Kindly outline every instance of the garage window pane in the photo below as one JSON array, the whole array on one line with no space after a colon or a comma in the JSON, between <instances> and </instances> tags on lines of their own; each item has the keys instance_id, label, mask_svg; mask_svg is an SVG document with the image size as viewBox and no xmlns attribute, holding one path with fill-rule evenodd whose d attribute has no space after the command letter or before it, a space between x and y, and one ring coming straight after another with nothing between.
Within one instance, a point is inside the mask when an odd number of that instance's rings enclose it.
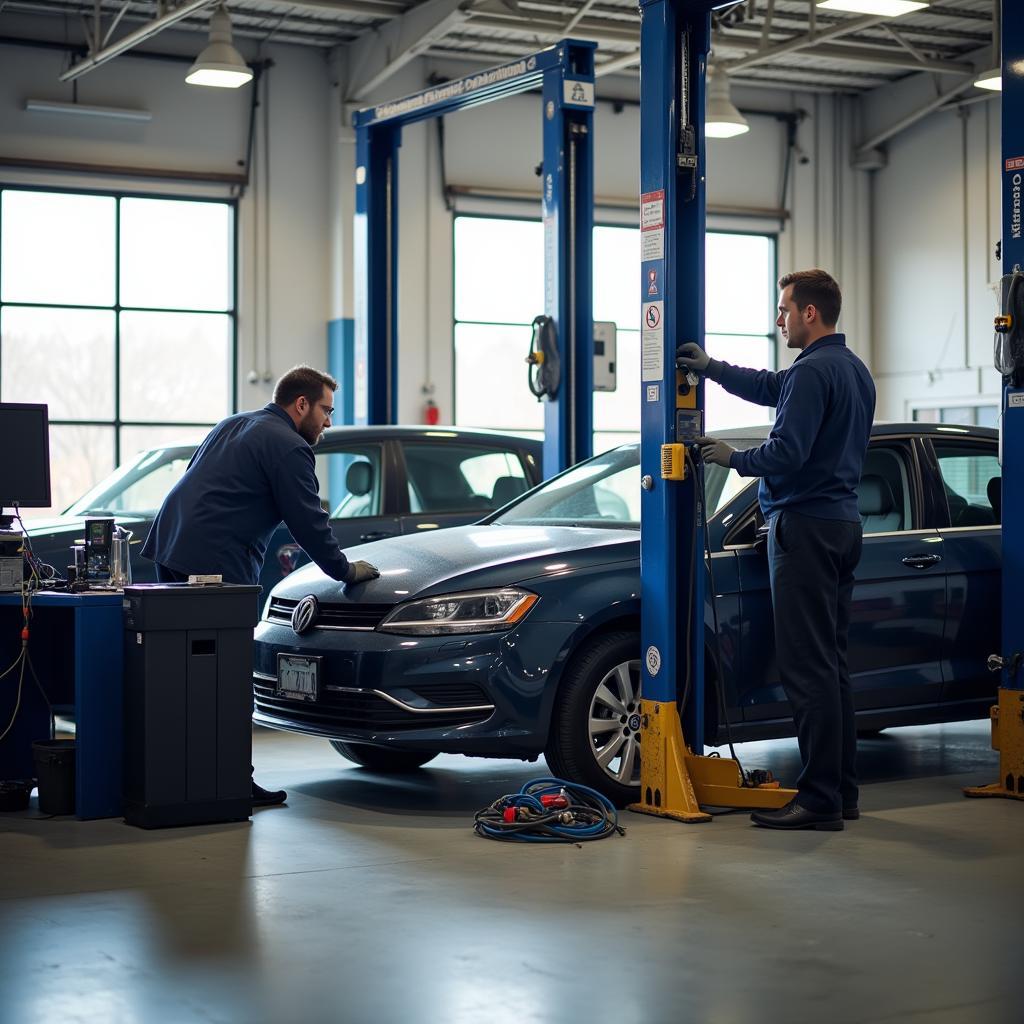
<instances>
[{"instance_id":1,"label":"garage window pane","mask_svg":"<svg viewBox=\"0 0 1024 1024\"><path fill-rule=\"evenodd\" d=\"M140 452L148 449L186 445L199 445L209 433L209 427L174 426L160 425L152 426L126 425L121 427L120 436L120 457L122 463L131 459Z\"/></svg>"},{"instance_id":2,"label":"garage window pane","mask_svg":"<svg viewBox=\"0 0 1024 1024\"><path fill-rule=\"evenodd\" d=\"M540 222L467 217L455 219L455 320L491 323L530 323L534 317L544 312L544 290L543 229Z\"/></svg>"},{"instance_id":3,"label":"garage window pane","mask_svg":"<svg viewBox=\"0 0 1024 1024\"><path fill-rule=\"evenodd\" d=\"M224 415L229 404L231 359L231 322L228 316L220 314L129 312L121 314L121 376L130 386L122 387L121 414L124 420L214 422Z\"/></svg>"},{"instance_id":4,"label":"garage window pane","mask_svg":"<svg viewBox=\"0 0 1024 1024\"><path fill-rule=\"evenodd\" d=\"M705 391L705 411L707 430L712 431L735 427L770 423L773 413L768 408L752 404L730 394L714 382L708 382ZM765 337L708 335L706 339L708 352L711 356L731 363L756 369L772 369L774 365L774 344Z\"/></svg>"},{"instance_id":5,"label":"garage window pane","mask_svg":"<svg viewBox=\"0 0 1024 1024\"><path fill-rule=\"evenodd\" d=\"M115 243L116 201L113 197L26 191L4 190L0 196L0 301L76 305L111 306L115 300Z\"/></svg>"},{"instance_id":6,"label":"garage window pane","mask_svg":"<svg viewBox=\"0 0 1024 1024\"><path fill-rule=\"evenodd\" d=\"M710 233L706 237L706 332L726 334L764 334L773 331L776 286L774 271L774 242L767 236Z\"/></svg>"},{"instance_id":7,"label":"garage window pane","mask_svg":"<svg viewBox=\"0 0 1024 1024\"><path fill-rule=\"evenodd\" d=\"M455 383L457 423L463 426L489 427L502 430L530 429L543 431L544 407L528 390L526 357L531 335L529 326L499 326L475 324L457 324L455 328Z\"/></svg>"},{"instance_id":8,"label":"garage window pane","mask_svg":"<svg viewBox=\"0 0 1024 1024\"><path fill-rule=\"evenodd\" d=\"M51 509L32 509L32 518L60 513L97 481L112 472L114 465L114 430L112 426L95 426L50 424L51 502Z\"/></svg>"},{"instance_id":9,"label":"garage window pane","mask_svg":"<svg viewBox=\"0 0 1024 1024\"><path fill-rule=\"evenodd\" d=\"M619 330L640 330L640 305L638 298L641 270L640 261L640 232L632 228L597 226L593 233L593 307L595 321L615 321ZM622 362L620 349L620 367Z\"/></svg>"},{"instance_id":10,"label":"garage window pane","mask_svg":"<svg viewBox=\"0 0 1024 1024\"><path fill-rule=\"evenodd\" d=\"M38 402L48 404L50 419L110 420L114 414L114 345L115 319L113 311L101 310L4 306L0 311L0 395L3 401Z\"/></svg>"},{"instance_id":11,"label":"garage window pane","mask_svg":"<svg viewBox=\"0 0 1024 1024\"><path fill-rule=\"evenodd\" d=\"M120 298L122 306L209 310L228 310L231 306L232 210L227 204L173 200L126 198L121 201L121 245Z\"/></svg>"}]
</instances>

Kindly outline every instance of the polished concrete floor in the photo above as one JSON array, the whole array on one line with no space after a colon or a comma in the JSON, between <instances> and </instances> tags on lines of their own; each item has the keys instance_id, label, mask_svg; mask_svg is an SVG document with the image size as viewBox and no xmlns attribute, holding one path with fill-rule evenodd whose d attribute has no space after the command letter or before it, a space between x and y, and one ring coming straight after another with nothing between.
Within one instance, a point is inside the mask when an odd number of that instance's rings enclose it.
<instances>
[{"instance_id":1,"label":"polished concrete floor","mask_svg":"<svg viewBox=\"0 0 1024 1024\"><path fill-rule=\"evenodd\" d=\"M473 811L545 771L544 766L446 757L402 779L376 776L342 761L325 742L259 731L254 739L258 780L290 790L289 806L258 811L250 824L144 832L111 820L40 819L37 811L0 815L0 1022L43 1022L403 1022L693 1022L717 1024L898 1022L956 1024L1022 1021L1020 933L1024 919L1024 804L962 799L960 785L993 780L997 763L984 723L891 731L861 745L862 819L840 833L780 833L753 829L745 815L721 816L708 825L688 826L626 813L627 836L576 847L520 847L481 840L470 832ZM745 762L792 777L796 751L791 741L740 747Z\"/></svg>"}]
</instances>

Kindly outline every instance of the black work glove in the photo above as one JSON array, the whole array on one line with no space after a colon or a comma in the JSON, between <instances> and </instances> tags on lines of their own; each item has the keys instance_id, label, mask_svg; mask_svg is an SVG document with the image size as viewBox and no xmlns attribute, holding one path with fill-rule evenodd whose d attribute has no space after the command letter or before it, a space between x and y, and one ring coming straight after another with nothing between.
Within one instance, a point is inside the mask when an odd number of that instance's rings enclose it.
<instances>
[{"instance_id":1,"label":"black work glove","mask_svg":"<svg viewBox=\"0 0 1024 1024\"><path fill-rule=\"evenodd\" d=\"M723 440L705 436L697 437L697 443L700 447L704 463L712 463L729 469L731 456L736 450Z\"/></svg>"},{"instance_id":2,"label":"black work glove","mask_svg":"<svg viewBox=\"0 0 1024 1024\"><path fill-rule=\"evenodd\" d=\"M379 570L369 562L362 560L358 560L350 563L348 571L344 579L346 585L356 584L379 578L380 574Z\"/></svg>"},{"instance_id":3,"label":"black work glove","mask_svg":"<svg viewBox=\"0 0 1024 1024\"><path fill-rule=\"evenodd\" d=\"M711 360L707 353L697 344L693 342L687 342L678 346L676 352L676 367L700 374L706 373Z\"/></svg>"}]
</instances>

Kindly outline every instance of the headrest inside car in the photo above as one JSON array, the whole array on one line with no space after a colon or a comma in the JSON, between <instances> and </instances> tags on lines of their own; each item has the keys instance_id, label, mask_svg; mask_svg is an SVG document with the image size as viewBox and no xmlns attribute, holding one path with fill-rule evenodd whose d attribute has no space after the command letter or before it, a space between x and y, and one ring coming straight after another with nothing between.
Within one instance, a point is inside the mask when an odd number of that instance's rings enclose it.
<instances>
[{"instance_id":1,"label":"headrest inside car","mask_svg":"<svg viewBox=\"0 0 1024 1024\"><path fill-rule=\"evenodd\" d=\"M346 488L352 495L361 496L369 494L373 486L373 468L370 462L355 462L347 468L345 482Z\"/></svg>"},{"instance_id":2,"label":"headrest inside car","mask_svg":"<svg viewBox=\"0 0 1024 1024\"><path fill-rule=\"evenodd\" d=\"M878 516L890 514L894 510L895 504L889 483L882 477L875 475L869 475L862 478L857 488L859 514L866 516Z\"/></svg>"}]
</instances>

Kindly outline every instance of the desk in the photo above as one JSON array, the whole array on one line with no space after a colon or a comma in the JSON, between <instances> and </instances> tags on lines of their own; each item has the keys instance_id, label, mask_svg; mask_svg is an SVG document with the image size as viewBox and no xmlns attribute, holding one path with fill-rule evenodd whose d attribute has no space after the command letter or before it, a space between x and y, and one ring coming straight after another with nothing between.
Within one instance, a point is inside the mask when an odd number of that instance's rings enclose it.
<instances>
[{"instance_id":1,"label":"desk","mask_svg":"<svg viewBox=\"0 0 1024 1024\"><path fill-rule=\"evenodd\" d=\"M76 814L81 820L122 815L123 647L122 594L109 592L71 594L44 591L32 596L29 651L37 677L52 705L74 705L76 725ZM11 732L0 743L0 780L34 777L31 742L49 737L49 720L47 707L26 665L22 686L21 706ZM0 673L10 665L20 652L22 619L20 594L0 594ZM0 681L0 732L7 727L17 699L18 677L17 669Z\"/></svg>"}]
</instances>

